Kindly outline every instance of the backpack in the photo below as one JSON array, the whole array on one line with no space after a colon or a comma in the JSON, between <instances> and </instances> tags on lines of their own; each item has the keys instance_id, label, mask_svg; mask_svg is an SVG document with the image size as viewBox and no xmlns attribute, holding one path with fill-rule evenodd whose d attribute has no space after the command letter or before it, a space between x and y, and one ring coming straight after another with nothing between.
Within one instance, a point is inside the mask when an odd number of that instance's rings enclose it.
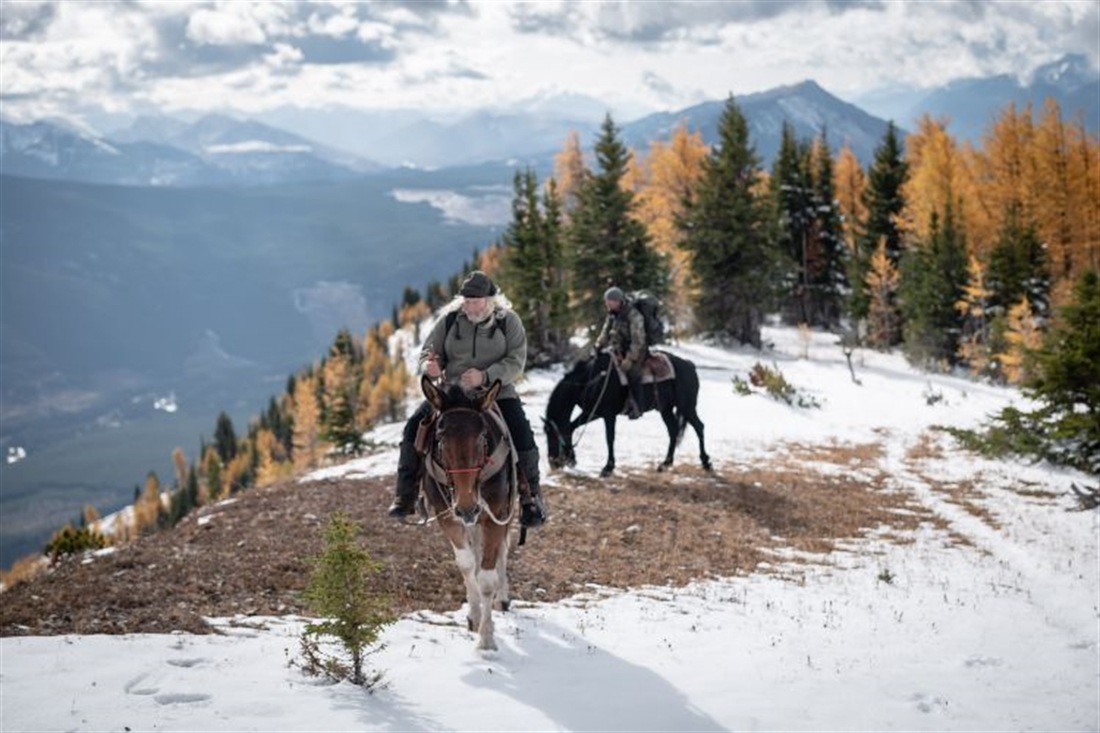
<instances>
[{"instance_id":1,"label":"backpack","mask_svg":"<svg viewBox=\"0 0 1100 733\"><path fill-rule=\"evenodd\" d=\"M489 339L494 336L497 328L500 328L507 339L507 334L506 319L502 316L494 315L489 334ZM456 309L448 313L445 318L444 333L444 339L454 325L460 311Z\"/></svg>"},{"instance_id":2,"label":"backpack","mask_svg":"<svg viewBox=\"0 0 1100 733\"><path fill-rule=\"evenodd\" d=\"M631 292L628 296L629 303L643 315L645 327L647 346L663 343L664 339L664 324L661 317L662 303L656 295L644 290Z\"/></svg>"}]
</instances>

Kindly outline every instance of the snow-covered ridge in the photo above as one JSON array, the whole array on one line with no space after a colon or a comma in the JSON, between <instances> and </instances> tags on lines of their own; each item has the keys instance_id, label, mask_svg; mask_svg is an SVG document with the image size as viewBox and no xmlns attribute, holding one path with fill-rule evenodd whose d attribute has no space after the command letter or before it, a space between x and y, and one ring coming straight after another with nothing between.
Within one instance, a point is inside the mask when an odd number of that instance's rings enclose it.
<instances>
[{"instance_id":1,"label":"snow-covered ridge","mask_svg":"<svg viewBox=\"0 0 1100 733\"><path fill-rule=\"evenodd\" d=\"M853 359L857 385L834 335L768 327L764 352L690 341L669 348L697 363L701 380L700 411L715 469L728 475L810 446L875 443L877 468L892 491L902 491L938 519L900 537L873 533L823 557L777 553L766 568L745 577L708 579L684 587L592 588L555 605L524 597L497 618L498 655L478 656L461 608L447 614L412 613L384 632L385 647L368 660L384 673L383 686L370 695L348 684L321 685L285 664L298 650L299 617L214 619L223 633L2 639L4 703L0 725L5 730L131 729L252 730L802 730L1096 730L1100 724L1097 668L1100 661L1100 513L1077 511L1068 485L1088 481L1081 473L1023 461L990 461L960 452L931 425L978 426L993 410L1026 402L1017 390L914 370L900 355L857 351ZM623 471L649 471L664 453L665 433L659 418L651 412L638 421L620 423L616 462ZM733 376L745 377L756 361L779 369L791 384L814 397L820 408L795 408L757 392L743 397L732 390ZM604 457L602 427L595 423L582 436L575 470L543 476L552 511L555 492L574 490L574 477L595 491ZM307 476L393 475L401 424L380 425L368 436L388 449ZM529 373L521 388L529 419L536 427L561 369ZM677 464L698 463L690 433L677 451ZM971 487L964 503L942 490L945 481ZM398 331L393 339L412 357L410 334ZM579 519L557 515L540 533Z\"/></svg>"}]
</instances>

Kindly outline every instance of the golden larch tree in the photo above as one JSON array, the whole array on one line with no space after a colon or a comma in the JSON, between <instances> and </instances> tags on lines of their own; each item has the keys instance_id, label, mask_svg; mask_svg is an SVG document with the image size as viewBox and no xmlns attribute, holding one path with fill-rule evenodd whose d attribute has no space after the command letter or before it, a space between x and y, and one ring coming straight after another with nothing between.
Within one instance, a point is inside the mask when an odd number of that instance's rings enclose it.
<instances>
[{"instance_id":1,"label":"golden larch tree","mask_svg":"<svg viewBox=\"0 0 1100 733\"><path fill-rule=\"evenodd\" d=\"M321 416L320 405L316 392L317 386L317 378L311 374L299 376L295 384L292 409L293 419L293 463L296 470L316 467L324 453L321 443L320 432L321 428L320 421Z\"/></svg>"},{"instance_id":2,"label":"golden larch tree","mask_svg":"<svg viewBox=\"0 0 1100 733\"><path fill-rule=\"evenodd\" d=\"M1020 222L1034 222L1036 188L1039 182L1034 152L1034 128L1030 103L1018 112L1014 103L1009 103L983 136L983 144L976 156L974 167L977 182L976 191L979 205L985 215L988 228L978 231L968 230L967 236L974 252L983 258L988 256L1010 216L1016 216Z\"/></svg>"},{"instance_id":3,"label":"golden larch tree","mask_svg":"<svg viewBox=\"0 0 1100 733\"><path fill-rule=\"evenodd\" d=\"M834 167L834 189L843 220L843 235L849 254L854 254L856 250L856 239L859 225L866 217L867 213L863 198L863 193L867 185L866 172L849 145L845 143L838 154Z\"/></svg>"},{"instance_id":4,"label":"golden larch tree","mask_svg":"<svg viewBox=\"0 0 1100 733\"><path fill-rule=\"evenodd\" d=\"M988 346L988 306L993 292L986 286L986 268L979 258L973 254L968 257L968 279L963 288L963 295L955 305L956 309L963 315L963 329L959 344L958 354L961 360L968 365L972 374L976 376L987 373L990 367L991 359Z\"/></svg>"},{"instance_id":5,"label":"golden larch tree","mask_svg":"<svg viewBox=\"0 0 1100 733\"><path fill-rule=\"evenodd\" d=\"M1029 376L1027 356L1027 352L1036 350L1041 345L1043 334L1031 305L1025 297L1009 309L1005 334L1005 350L997 356L1001 365L1003 377L1009 384L1018 384Z\"/></svg>"},{"instance_id":6,"label":"golden larch tree","mask_svg":"<svg viewBox=\"0 0 1100 733\"><path fill-rule=\"evenodd\" d=\"M587 174L587 170L578 132L574 130L570 130L563 145L563 149L554 156L553 178L556 182L556 190L562 205L562 214L565 221L569 220L571 212L576 208L578 195Z\"/></svg>"},{"instance_id":7,"label":"golden larch tree","mask_svg":"<svg viewBox=\"0 0 1100 733\"><path fill-rule=\"evenodd\" d=\"M655 249L665 257L669 266L671 290L665 302L672 314L675 325L687 321L691 299L691 268L689 251L678 246L680 236L676 226L676 218L683 212L683 202L691 193L702 176L703 166L708 150L699 132L689 133L686 124L682 121L673 131L669 141L654 140L641 167L645 175L637 191L635 217L646 225Z\"/></svg>"},{"instance_id":8,"label":"golden larch tree","mask_svg":"<svg viewBox=\"0 0 1100 733\"><path fill-rule=\"evenodd\" d=\"M886 348L895 343L900 323L895 301L899 280L899 274L886 252L886 239L882 237L870 261L870 268L866 277L870 298L867 341L872 347Z\"/></svg>"}]
</instances>

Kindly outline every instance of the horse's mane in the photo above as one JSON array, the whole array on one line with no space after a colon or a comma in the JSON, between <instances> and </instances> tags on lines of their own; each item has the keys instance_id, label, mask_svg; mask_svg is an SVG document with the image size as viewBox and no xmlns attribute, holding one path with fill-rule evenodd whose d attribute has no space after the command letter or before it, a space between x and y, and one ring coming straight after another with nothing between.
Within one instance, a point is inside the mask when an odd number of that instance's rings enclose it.
<instances>
[{"instance_id":1,"label":"horse's mane","mask_svg":"<svg viewBox=\"0 0 1100 733\"><path fill-rule=\"evenodd\" d=\"M609 365L609 355L605 352L598 352L588 357L577 360L561 380L555 385L548 400L546 414L549 419L556 420L560 418L568 419L573 407L581 403L586 386Z\"/></svg>"}]
</instances>

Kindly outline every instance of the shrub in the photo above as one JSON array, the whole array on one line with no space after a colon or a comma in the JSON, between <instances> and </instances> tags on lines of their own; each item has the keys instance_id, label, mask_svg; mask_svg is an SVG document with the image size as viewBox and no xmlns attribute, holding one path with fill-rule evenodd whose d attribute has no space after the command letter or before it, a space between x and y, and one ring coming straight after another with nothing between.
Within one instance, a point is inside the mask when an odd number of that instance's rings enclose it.
<instances>
[{"instance_id":1,"label":"shrub","mask_svg":"<svg viewBox=\"0 0 1100 733\"><path fill-rule=\"evenodd\" d=\"M110 543L104 535L97 530L86 527L75 528L69 523L63 528L55 532L44 549L45 554L50 556L51 562L55 562L59 557L107 547Z\"/></svg>"},{"instance_id":2,"label":"shrub","mask_svg":"<svg viewBox=\"0 0 1100 733\"><path fill-rule=\"evenodd\" d=\"M775 399L782 401L789 405L805 408L815 408L820 407L820 403L813 397L798 390L791 384L787 380L777 367L770 368L757 361L749 372L749 383L754 387L762 389ZM733 387L736 394L743 395L751 394L751 389L743 380L735 376L733 380Z\"/></svg>"}]
</instances>

